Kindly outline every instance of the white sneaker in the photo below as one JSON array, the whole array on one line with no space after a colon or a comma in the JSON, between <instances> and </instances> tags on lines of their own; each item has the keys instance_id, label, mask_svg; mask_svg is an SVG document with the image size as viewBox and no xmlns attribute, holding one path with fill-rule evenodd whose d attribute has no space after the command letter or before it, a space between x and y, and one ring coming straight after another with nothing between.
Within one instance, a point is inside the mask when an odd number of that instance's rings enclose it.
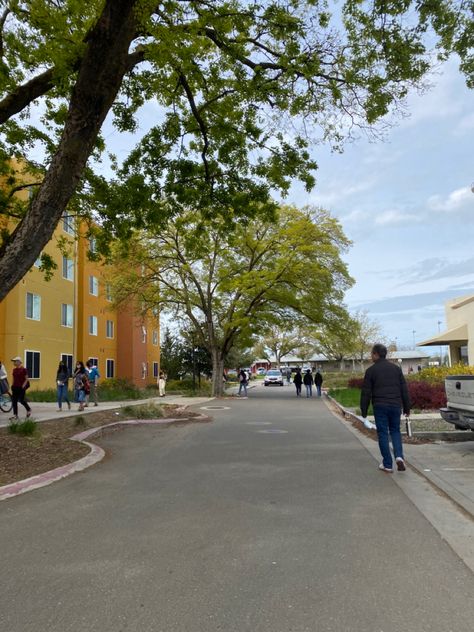
<instances>
[{"instance_id":1,"label":"white sneaker","mask_svg":"<svg viewBox=\"0 0 474 632\"><path fill-rule=\"evenodd\" d=\"M403 458L399 457L397 457L396 460L397 470L401 472L401 471L405 471L406 469L405 463Z\"/></svg>"},{"instance_id":2,"label":"white sneaker","mask_svg":"<svg viewBox=\"0 0 474 632\"><path fill-rule=\"evenodd\" d=\"M393 469L391 468L386 468L382 462L379 466L379 470L383 471L387 473L393 473Z\"/></svg>"}]
</instances>

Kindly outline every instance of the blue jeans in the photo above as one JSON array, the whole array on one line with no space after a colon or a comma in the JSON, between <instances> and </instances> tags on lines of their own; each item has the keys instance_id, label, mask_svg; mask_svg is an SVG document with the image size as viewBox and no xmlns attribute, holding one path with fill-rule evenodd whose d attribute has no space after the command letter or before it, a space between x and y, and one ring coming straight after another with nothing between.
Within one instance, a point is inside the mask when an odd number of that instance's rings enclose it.
<instances>
[{"instance_id":1,"label":"blue jeans","mask_svg":"<svg viewBox=\"0 0 474 632\"><path fill-rule=\"evenodd\" d=\"M238 394L240 395L243 388L244 391L244 395L247 396L247 383L243 381L241 381L239 386L239 390Z\"/></svg>"},{"instance_id":2,"label":"blue jeans","mask_svg":"<svg viewBox=\"0 0 474 632\"><path fill-rule=\"evenodd\" d=\"M312 397L312 386L310 383L309 385L305 385L306 387L306 397Z\"/></svg>"},{"instance_id":3,"label":"blue jeans","mask_svg":"<svg viewBox=\"0 0 474 632\"><path fill-rule=\"evenodd\" d=\"M316 384L317 394L318 397L321 397L321 385Z\"/></svg>"},{"instance_id":4,"label":"blue jeans","mask_svg":"<svg viewBox=\"0 0 474 632\"><path fill-rule=\"evenodd\" d=\"M374 411L375 423L377 428L379 448L383 459L383 466L387 468L392 468L393 464L390 448L389 435L391 440L395 458L403 458L403 452L402 439L400 429L400 424L401 410L398 406L380 405L374 405Z\"/></svg>"},{"instance_id":5,"label":"blue jeans","mask_svg":"<svg viewBox=\"0 0 474 632\"><path fill-rule=\"evenodd\" d=\"M70 403L68 397L68 389L67 384L62 384L64 385L58 385L57 388L57 398L58 408L61 409L62 407L62 402L64 401L70 405Z\"/></svg>"}]
</instances>

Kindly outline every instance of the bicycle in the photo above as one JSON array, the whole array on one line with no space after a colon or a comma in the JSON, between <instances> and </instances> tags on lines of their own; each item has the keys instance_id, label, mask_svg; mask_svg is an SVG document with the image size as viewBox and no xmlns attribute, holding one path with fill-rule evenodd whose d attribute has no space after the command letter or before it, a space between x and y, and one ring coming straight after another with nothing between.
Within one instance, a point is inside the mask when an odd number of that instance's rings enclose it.
<instances>
[{"instance_id":1,"label":"bicycle","mask_svg":"<svg viewBox=\"0 0 474 632\"><path fill-rule=\"evenodd\" d=\"M6 413L10 412L12 408L12 403L11 396L9 393L5 393L0 395L0 410Z\"/></svg>"}]
</instances>

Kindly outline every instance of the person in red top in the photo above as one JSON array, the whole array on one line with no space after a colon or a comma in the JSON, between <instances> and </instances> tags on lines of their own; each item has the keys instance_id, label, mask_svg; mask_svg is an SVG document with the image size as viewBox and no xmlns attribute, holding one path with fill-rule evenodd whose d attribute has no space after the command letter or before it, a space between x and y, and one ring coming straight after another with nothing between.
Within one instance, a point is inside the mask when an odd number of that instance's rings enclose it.
<instances>
[{"instance_id":1,"label":"person in red top","mask_svg":"<svg viewBox=\"0 0 474 632\"><path fill-rule=\"evenodd\" d=\"M12 420L18 420L18 402L20 402L25 408L27 412L26 416L27 418L31 416L31 409L25 398L26 390L28 383L28 373L25 367L23 367L21 358L18 356L11 359L14 364L13 375L13 380L11 389L12 393L13 417L9 418Z\"/></svg>"}]
</instances>

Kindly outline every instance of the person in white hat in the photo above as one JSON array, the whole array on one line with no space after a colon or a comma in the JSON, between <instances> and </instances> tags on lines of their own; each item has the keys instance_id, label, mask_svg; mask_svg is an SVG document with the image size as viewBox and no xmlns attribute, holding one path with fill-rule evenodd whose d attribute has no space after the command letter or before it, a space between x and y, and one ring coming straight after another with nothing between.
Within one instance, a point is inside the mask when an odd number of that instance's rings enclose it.
<instances>
[{"instance_id":1,"label":"person in white hat","mask_svg":"<svg viewBox=\"0 0 474 632\"><path fill-rule=\"evenodd\" d=\"M22 358L18 356L11 359L14 364L12 388L11 386L12 395L13 415L10 419L13 420L18 420L18 402L24 406L27 412L25 417L29 418L31 415L31 409L25 397L26 391L29 386L29 376L26 368L22 366Z\"/></svg>"}]
</instances>

